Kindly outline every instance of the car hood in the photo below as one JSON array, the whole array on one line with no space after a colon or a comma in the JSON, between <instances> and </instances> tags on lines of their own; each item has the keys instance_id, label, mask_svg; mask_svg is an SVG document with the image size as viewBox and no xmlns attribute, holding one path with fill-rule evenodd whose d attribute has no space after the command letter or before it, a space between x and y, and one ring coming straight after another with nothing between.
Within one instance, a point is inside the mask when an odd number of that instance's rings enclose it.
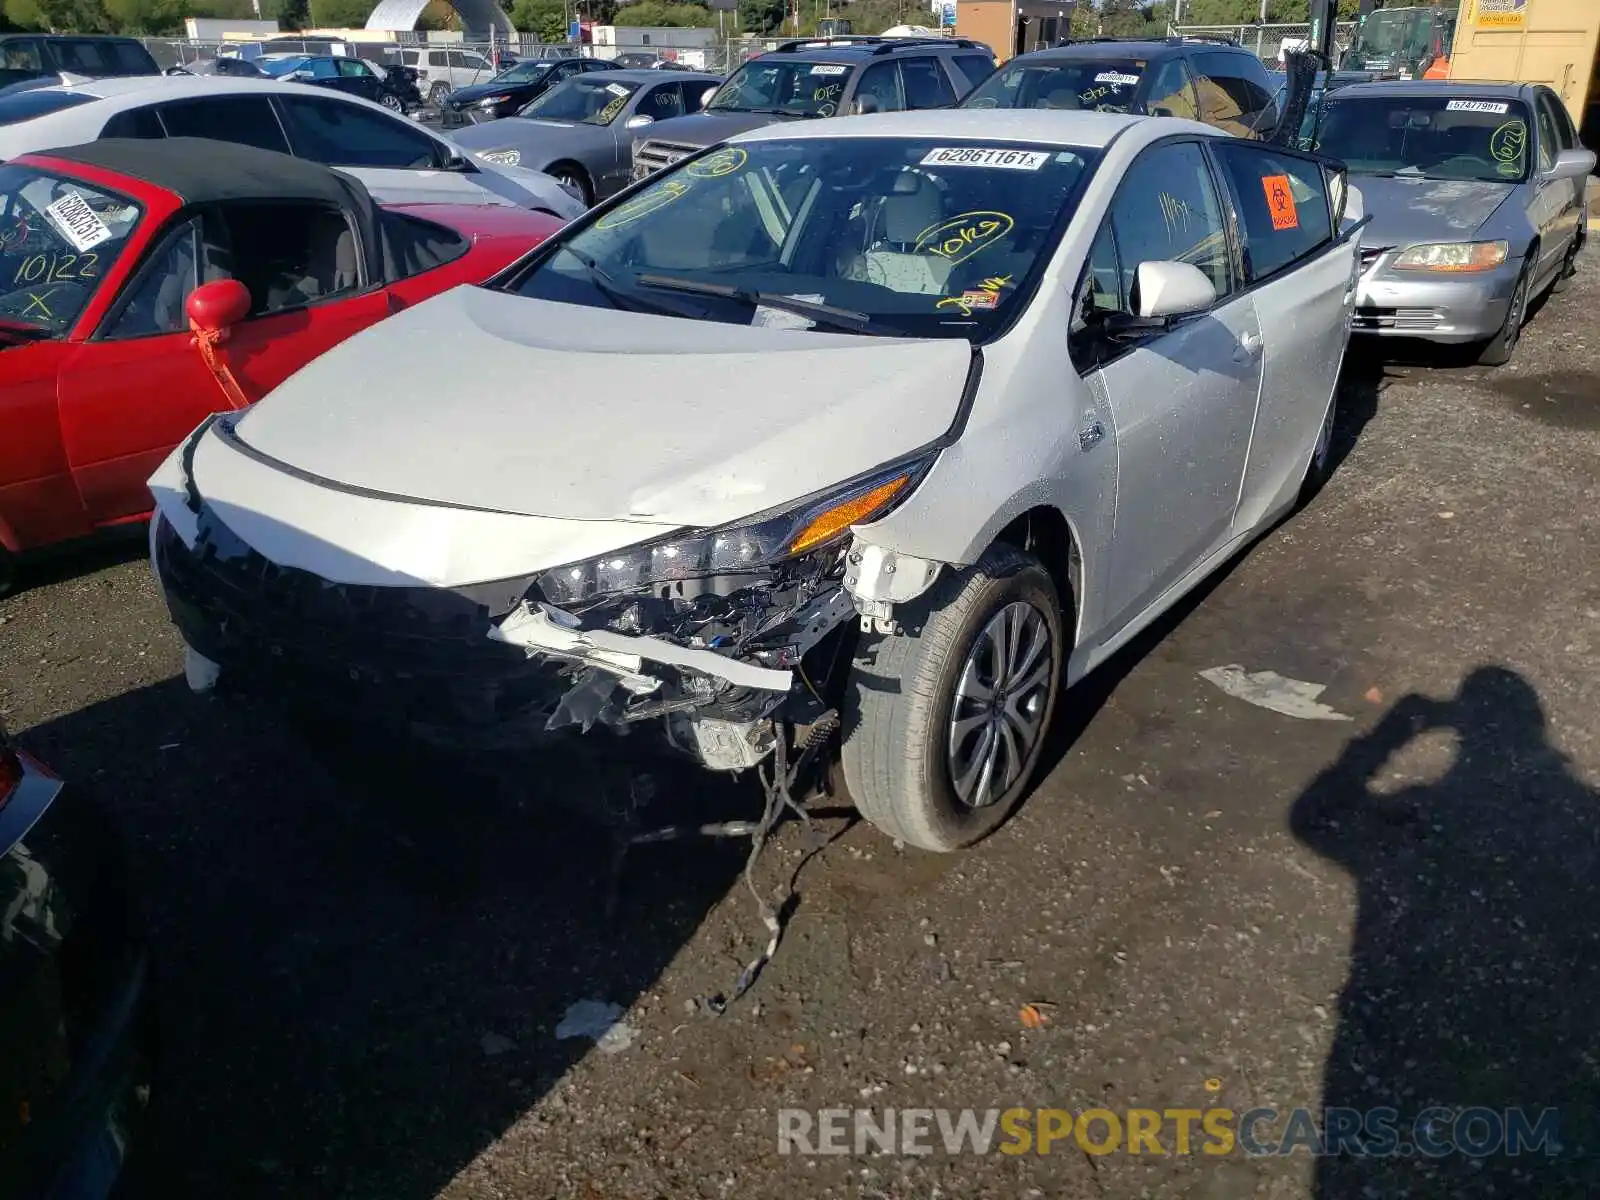
<instances>
[{"instance_id":1,"label":"car hood","mask_svg":"<svg viewBox=\"0 0 1600 1200\"><path fill-rule=\"evenodd\" d=\"M574 198L554 178L537 171L480 163L476 172L388 168L341 168L360 180L379 203L390 205L423 204L496 205L549 211L568 221L585 211L581 200Z\"/></svg>"},{"instance_id":2,"label":"car hood","mask_svg":"<svg viewBox=\"0 0 1600 1200\"><path fill-rule=\"evenodd\" d=\"M709 146L744 132L770 125L777 121L804 118L786 118L767 113L725 112L702 112L655 122L636 131L636 140L641 142L655 140L698 146Z\"/></svg>"},{"instance_id":3,"label":"car hood","mask_svg":"<svg viewBox=\"0 0 1600 1200\"><path fill-rule=\"evenodd\" d=\"M506 95L517 96L530 93L541 87L541 83L531 82L515 82L495 86L489 83L477 84L452 90L446 102L453 108L461 108L469 106L491 95Z\"/></svg>"},{"instance_id":4,"label":"car hood","mask_svg":"<svg viewBox=\"0 0 1600 1200\"><path fill-rule=\"evenodd\" d=\"M714 526L796 500L860 474L942 437L956 417L973 350L966 340L892 339L743 326L561 304L462 286L363 331L300 371L245 414L234 431L252 450L308 475L347 487L459 507L582 521L636 521L678 526Z\"/></svg>"},{"instance_id":5,"label":"car hood","mask_svg":"<svg viewBox=\"0 0 1600 1200\"><path fill-rule=\"evenodd\" d=\"M1437 180L1352 174L1350 178L1363 194L1366 212L1374 218L1363 232L1363 243L1368 246L1387 247L1427 242L1454 241L1470 238L1520 185L1512 183Z\"/></svg>"},{"instance_id":6,"label":"car hood","mask_svg":"<svg viewBox=\"0 0 1600 1200\"><path fill-rule=\"evenodd\" d=\"M474 151L515 148L521 152L523 169L551 161L557 156L577 153L580 147L592 145L615 146L611 127L533 119L513 116L463 129L453 136L459 145Z\"/></svg>"}]
</instances>

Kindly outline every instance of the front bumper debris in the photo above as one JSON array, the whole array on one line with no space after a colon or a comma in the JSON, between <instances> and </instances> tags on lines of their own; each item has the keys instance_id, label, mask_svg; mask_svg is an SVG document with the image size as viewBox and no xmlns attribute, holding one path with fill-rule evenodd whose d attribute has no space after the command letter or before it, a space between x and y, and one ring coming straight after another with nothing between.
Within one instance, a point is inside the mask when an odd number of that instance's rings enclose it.
<instances>
[{"instance_id":1,"label":"front bumper debris","mask_svg":"<svg viewBox=\"0 0 1600 1200\"><path fill-rule=\"evenodd\" d=\"M291 698L303 706L352 713L450 744L478 748L517 747L568 727L626 729L642 721L663 717L670 741L715 769L744 769L772 750L771 721L795 693L795 667L808 650L854 613L849 595L821 565L783 581L770 580L689 606L621 596L574 615L528 597L533 577L474 588L394 587L334 584L308 571L276 565L241 540L202 502L193 547L161 516L152 535L153 560L172 616L188 648L187 674L196 690L237 687Z\"/></svg>"}]
</instances>

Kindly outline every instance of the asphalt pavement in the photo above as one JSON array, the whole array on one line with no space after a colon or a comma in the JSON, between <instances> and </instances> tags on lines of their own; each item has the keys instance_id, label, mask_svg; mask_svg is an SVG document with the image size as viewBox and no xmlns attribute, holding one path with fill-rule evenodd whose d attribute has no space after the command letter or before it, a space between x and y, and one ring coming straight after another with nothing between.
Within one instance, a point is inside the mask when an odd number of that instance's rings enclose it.
<instances>
[{"instance_id":1,"label":"asphalt pavement","mask_svg":"<svg viewBox=\"0 0 1600 1200\"><path fill-rule=\"evenodd\" d=\"M165 1053L142 1167L158 1196L426 1198L887 1197L1578 1197L1600 1192L1594 1110L1600 1057L1600 569L1600 264L1591 251L1573 288L1538 310L1512 366L1488 371L1436 353L1352 357L1342 395L1336 474L1322 494L1068 698L1044 780L1017 817L981 847L949 857L904 850L836 810L819 818L826 847L789 825L757 867L756 886L777 898L798 868L797 901L779 954L749 994L717 1018L696 1001L726 988L766 938L740 877L742 846L684 841L635 849L613 915L605 913L611 848L602 814L625 810L639 753L624 744L591 761L537 760L491 773L401 744L354 742L249 701L198 701L182 685L180 651L135 541L51 564L33 588L0 603L0 713L25 745L116 809L154 929ZM947 1108L1276 1110L1327 1106L1413 1115L1429 1106L1558 1111L1557 1155L1180 1155L1168 1124L1154 1152L1097 1154L1069 1136L1045 1154L779 1154L778 1110ZM653 762L656 814L751 812L756 788ZM1211 680L1267 671L1324 689L1288 716L1229 694ZM626 1010L605 1043L557 1035L571 1005L589 999Z\"/></svg>"}]
</instances>

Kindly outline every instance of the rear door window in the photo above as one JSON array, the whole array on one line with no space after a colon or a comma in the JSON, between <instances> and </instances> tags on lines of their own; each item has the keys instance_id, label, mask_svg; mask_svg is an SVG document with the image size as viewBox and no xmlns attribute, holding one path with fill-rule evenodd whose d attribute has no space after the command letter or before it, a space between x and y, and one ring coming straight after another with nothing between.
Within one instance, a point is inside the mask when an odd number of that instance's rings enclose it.
<instances>
[{"instance_id":1,"label":"rear door window","mask_svg":"<svg viewBox=\"0 0 1600 1200\"><path fill-rule=\"evenodd\" d=\"M280 95L276 100L281 106L296 156L333 166L432 169L442 166L442 156L434 140L407 121L351 103L306 96Z\"/></svg>"},{"instance_id":2,"label":"rear door window","mask_svg":"<svg viewBox=\"0 0 1600 1200\"><path fill-rule=\"evenodd\" d=\"M45 69L38 42L34 39L19 38L7 40L0 44L0 82L8 82L13 78L22 78L43 73Z\"/></svg>"},{"instance_id":3,"label":"rear door window","mask_svg":"<svg viewBox=\"0 0 1600 1200\"><path fill-rule=\"evenodd\" d=\"M168 136L207 138L287 153L291 151L267 96L258 96L221 96L169 103L158 108Z\"/></svg>"},{"instance_id":4,"label":"rear door window","mask_svg":"<svg viewBox=\"0 0 1600 1200\"><path fill-rule=\"evenodd\" d=\"M1322 169L1318 162L1270 149L1260 143L1216 139L1211 147L1223 167L1223 173L1233 193L1247 280L1254 283L1322 250L1334 237L1332 213Z\"/></svg>"},{"instance_id":5,"label":"rear door window","mask_svg":"<svg viewBox=\"0 0 1600 1200\"><path fill-rule=\"evenodd\" d=\"M900 64L906 104L908 109L923 109L943 107L953 104L956 97L952 87L937 59L929 56L903 59Z\"/></svg>"}]
</instances>

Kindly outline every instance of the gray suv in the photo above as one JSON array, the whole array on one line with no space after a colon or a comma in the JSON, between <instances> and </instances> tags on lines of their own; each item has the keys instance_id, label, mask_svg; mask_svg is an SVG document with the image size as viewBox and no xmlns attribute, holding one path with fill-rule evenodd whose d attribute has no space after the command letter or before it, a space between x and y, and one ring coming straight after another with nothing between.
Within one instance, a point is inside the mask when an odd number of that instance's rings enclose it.
<instances>
[{"instance_id":1,"label":"gray suv","mask_svg":"<svg viewBox=\"0 0 1600 1200\"><path fill-rule=\"evenodd\" d=\"M789 41L741 66L716 90L701 112L655 123L633 147L633 178L641 179L679 159L745 131L777 122L861 113L949 107L995 71L994 55L988 46L965 38L892 38L863 36Z\"/></svg>"}]
</instances>

